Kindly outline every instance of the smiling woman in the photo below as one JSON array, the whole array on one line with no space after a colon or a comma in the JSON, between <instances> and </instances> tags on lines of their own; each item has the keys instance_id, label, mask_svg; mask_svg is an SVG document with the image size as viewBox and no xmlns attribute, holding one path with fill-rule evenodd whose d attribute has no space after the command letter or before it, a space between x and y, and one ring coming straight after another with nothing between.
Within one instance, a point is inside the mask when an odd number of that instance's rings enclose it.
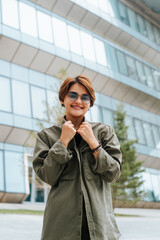
<instances>
[{"instance_id":1,"label":"smiling woman","mask_svg":"<svg viewBox=\"0 0 160 240\"><path fill-rule=\"evenodd\" d=\"M81 75L74 78L67 78L63 83L59 91L59 97L61 104L65 107L66 113L62 122L60 125L55 125L38 133L34 154L33 166L37 174L42 180L51 185L51 189L48 198L44 216L42 236L41 240L76 240L117 240L120 236L114 217L113 213L110 186L110 182L115 181L119 178L121 170L121 162L122 158L119 143L114 131L109 125L93 122L87 122L85 118L86 112L94 105L95 97L95 93L90 80L88 77Z\"/></svg>"}]
</instances>

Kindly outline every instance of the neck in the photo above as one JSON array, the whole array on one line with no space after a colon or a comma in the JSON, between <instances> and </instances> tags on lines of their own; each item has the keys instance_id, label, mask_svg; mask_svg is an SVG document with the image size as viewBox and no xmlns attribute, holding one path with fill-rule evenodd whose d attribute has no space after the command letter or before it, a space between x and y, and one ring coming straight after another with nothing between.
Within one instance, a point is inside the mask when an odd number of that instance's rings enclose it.
<instances>
[{"instance_id":1,"label":"neck","mask_svg":"<svg viewBox=\"0 0 160 240\"><path fill-rule=\"evenodd\" d=\"M78 118L73 118L69 116L66 116L66 120L69 121L70 120L74 126L75 129L78 129L83 121L84 117Z\"/></svg>"}]
</instances>

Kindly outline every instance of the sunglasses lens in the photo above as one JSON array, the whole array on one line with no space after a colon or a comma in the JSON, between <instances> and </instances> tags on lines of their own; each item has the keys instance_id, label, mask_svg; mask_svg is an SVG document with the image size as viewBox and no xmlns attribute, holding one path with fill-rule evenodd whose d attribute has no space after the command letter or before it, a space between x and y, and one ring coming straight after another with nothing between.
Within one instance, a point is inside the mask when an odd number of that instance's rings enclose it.
<instances>
[{"instance_id":1,"label":"sunglasses lens","mask_svg":"<svg viewBox=\"0 0 160 240\"><path fill-rule=\"evenodd\" d=\"M75 92L70 92L69 91L68 96L71 101L75 101L78 97L78 94Z\"/></svg>"},{"instance_id":2,"label":"sunglasses lens","mask_svg":"<svg viewBox=\"0 0 160 240\"><path fill-rule=\"evenodd\" d=\"M77 94L79 93L74 92L70 92L69 91L68 96L70 100L70 101L74 101L77 100L79 95ZM86 94L83 94L81 97L81 101L85 104L89 104L91 100L90 96Z\"/></svg>"},{"instance_id":3,"label":"sunglasses lens","mask_svg":"<svg viewBox=\"0 0 160 240\"><path fill-rule=\"evenodd\" d=\"M82 102L86 104L89 104L90 102L90 96L86 94L83 94L81 97Z\"/></svg>"}]
</instances>

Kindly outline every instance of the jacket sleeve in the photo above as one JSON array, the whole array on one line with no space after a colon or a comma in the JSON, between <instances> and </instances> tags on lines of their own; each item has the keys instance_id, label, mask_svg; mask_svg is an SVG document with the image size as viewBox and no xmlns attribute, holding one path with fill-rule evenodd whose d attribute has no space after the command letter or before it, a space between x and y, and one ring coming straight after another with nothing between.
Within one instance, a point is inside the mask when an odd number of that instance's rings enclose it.
<instances>
[{"instance_id":1,"label":"jacket sleeve","mask_svg":"<svg viewBox=\"0 0 160 240\"><path fill-rule=\"evenodd\" d=\"M102 140L102 147L100 151L96 160L95 159L95 164L93 170L96 173L102 175L102 176L105 180L109 182L113 182L117 181L120 176L121 170L122 156L118 139L113 129L110 126L109 128L105 127L105 128L101 134Z\"/></svg>"},{"instance_id":2,"label":"jacket sleeve","mask_svg":"<svg viewBox=\"0 0 160 240\"><path fill-rule=\"evenodd\" d=\"M37 137L34 151L33 162L33 167L36 173L39 177L42 180L52 186L56 184L65 167L66 163L72 158L72 153L67 150L62 142L59 139L50 149L47 143L48 142L46 136L45 136L42 131L41 133L37 133Z\"/></svg>"}]
</instances>

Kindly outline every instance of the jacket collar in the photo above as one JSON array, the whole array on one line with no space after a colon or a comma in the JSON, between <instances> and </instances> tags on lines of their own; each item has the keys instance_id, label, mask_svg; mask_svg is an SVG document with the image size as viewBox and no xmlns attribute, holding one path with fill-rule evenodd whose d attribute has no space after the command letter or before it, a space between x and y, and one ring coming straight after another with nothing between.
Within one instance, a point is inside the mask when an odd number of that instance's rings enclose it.
<instances>
[{"instance_id":1,"label":"jacket collar","mask_svg":"<svg viewBox=\"0 0 160 240\"><path fill-rule=\"evenodd\" d=\"M65 115L62 120L61 125L62 126L67 120L66 119L66 115ZM84 115L83 122L88 122L86 119L86 117Z\"/></svg>"},{"instance_id":2,"label":"jacket collar","mask_svg":"<svg viewBox=\"0 0 160 240\"><path fill-rule=\"evenodd\" d=\"M79 146L79 150L82 152L84 149L89 148L89 146L87 142L83 140L83 137ZM74 138L69 142L68 147L70 149L72 149L76 147L76 145L75 138ZM62 120L61 124L61 128L62 126L67 120L66 119L66 115L65 115ZM88 122L85 117L85 115L83 121L84 123L85 121Z\"/></svg>"}]
</instances>

